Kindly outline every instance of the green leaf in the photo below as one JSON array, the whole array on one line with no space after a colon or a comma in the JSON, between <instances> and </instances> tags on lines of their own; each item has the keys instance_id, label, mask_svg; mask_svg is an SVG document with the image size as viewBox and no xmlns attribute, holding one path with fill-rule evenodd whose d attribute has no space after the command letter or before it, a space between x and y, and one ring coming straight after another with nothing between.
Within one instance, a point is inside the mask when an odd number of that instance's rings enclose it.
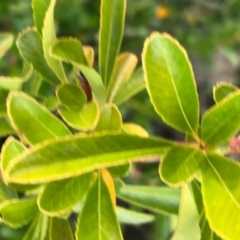
<instances>
[{"instance_id":1,"label":"green leaf","mask_svg":"<svg viewBox=\"0 0 240 240\"><path fill-rule=\"evenodd\" d=\"M11 92L8 98L7 107L8 115L12 122L16 130L23 134L27 141L31 144L35 144L39 142L43 141L47 139L56 138L62 136L70 135L71 133L65 125L57 118L43 106L41 105L32 98L24 93L18 92Z\"/></svg>"},{"instance_id":2,"label":"green leaf","mask_svg":"<svg viewBox=\"0 0 240 240\"><path fill-rule=\"evenodd\" d=\"M58 106L59 108L60 103L58 98L53 96L51 98L51 96L47 98L46 98L44 102L44 106L46 106L50 111L54 111L57 110Z\"/></svg>"},{"instance_id":3,"label":"green leaf","mask_svg":"<svg viewBox=\"0 0 240 240\"><path fill-rule=\"evenodd\" d=\"M5 117L7 115L6 110L6 100L8 95L8 91L1 89L0 92L0 117Z\"/></svg>"},{"instance_id":4,"label":"green leaf","mask_svg":"<svg viewBox=\"0 0 240 240\"><path fill-rule=\"evenodd\" d=\"M53 240L74 240L74 237L72 232L71 227L68 221L69 220L58 218L51 218L50 221L50 225L49 229L50 233L50 239Z\"/></svg>"},{"instance_id":5,"label":"green leaf","mask_svg":"<svg viewBox=\"0 0 240 240\"><path fill-rule=\"evenodd\" d=\"M13 199L14 198L18 198L17 192L14 190L10 188L5 184L1 178L0 179L0 204L7 200Z\"/></svg>"},{"instance_id":6,"label":"green leaf","mask_svg":"<svg viewBox=\"0 0 240 240\"><path fill-rule=\"evenodd\" d=\"M46 240L47 229L48 223L48 217L40 212L39 212L32 222L30 226L25 234L23 238L23 240Z\"/></svg>"},{"instance_id":7,"label":"green leaf","mask_svg":"<svg viewBox=\"0 0 240 240\"><path fill-rule=\"evenodd\" d=\"M83 48L80 41L78 39L74 38L60 38L53 44L54 52L55 55L60 56L65 59L67 59L71 62L74 62L85 65L88 65L84 53Z\"/></svg>"},{"instance_id":8,"label":"green leaf","mask_svg":"<svg viewBox=\"0 0 240 240\"><path fill-rule=\"evenodd\" d=\"M8 167L7 174L7 181L22 183L33 183L46 182L80 175L84 173L92 171L99 168L104 168L124 164L129 162L151 158L158 158L173 144L160 138L143 138L131 135L104 132L103 133L88 135L83 134L61 138L56 140L48 141L33 148L27 153L15 158L14 162Z\"/></svg>"},{"instance_id":9,"label":"green leaf","mask_svg":"<svg viewBox=\"0 0 240 240\"><path fill-rule=\"evenodd\" d=\"M37 33L34 29L28 28L26 28L19 34L16 43L20 52L21 56L23 57L26 62L30 63L33 67L45 80L54 85L58 84L59 80L58 79L54 73L48 65L44 57L41 38L38 32Z\"/></svg>"},{"instance_id":10,"label":"green leaf","mask_svg":"<svg viewBox=\"0 0 240 240\"><path fill-rule=\"evenodd\" d=\"M32 66L26 66L23 70L22 76L16 77L10 77L0 76L0 89L11 90L16 90L21 88L23 83L25 82L31 77L32 73Z\"/></svg>"},{"instance_id":11,"label":"green leaf","mask_svg":"<svg viewBox=\"0 0 240 240\"><path fill-rule=\"evenodd\" d=\"M45 214L49 216L59 216L67 213L74 208L75 205L84 197L90 186L92 182L93 174L89 172L88 174L84 174L77 177L51 182L46 184L38 196L38 205L41 211Z\"/></svg>"},{"instance_id":12,"label":"green leaf","mask_svg":"<svg viewBox=\"0 0 240 240\"><path fill-rule=\"evenodd\" d=\"M203 201L206 213L206 216L212 229L224 239L238 240L240 234L240 224L236 224L240 222L240 187L239 183L240 179L240 164L231 160L216 154L210 154L207 159L208 160L206 166L202 170L202 189Z\"/></svg>"},{"instance_id":13,"label":"green leaf","mask_svg":"<svg viewBox=\"0 0 240 240\"><path fill-rule=\"evenodd\" d=\"M117 207L116 210L117 217L120 223L125 224L139 225L149 223L154 221L155 219L156 218L152 215L144 213L140 213L135 211L129 210L121 207Z\"/></svg>"},{"instance_id":14,"label":"green leaf","mask_svg":"<svg viewBox=\"0 0 240 240\"><path fill-rule=\"evenodd\" d=\"M134 186L126 185L117 189L117 197L132 204L136 205L154 212L166 214L177 214L178 212L179 203L180 195L180 191L177 189L173 189L165 187L161 187L139 186Z\"/></svg>"},{"instance_id":15,"label":"green leaf","mask_svg":"<svg viewBox=\"0 0 240 240\"><path fill-rule=\"evenodd\" d=\"M87 98L82 88L79 87L73 84L64 84L62 85L61 85L57 88L56 93L58 98L65 107L70 110L74 110L77 111L82 109L87 100Z\"/></svg>"},{"instance_id":16,"label":"green leaf","mask_svg":"<svg viewBox=\"0 0 240 240\"><path fill-rule=\"evenodd\" d=\"M116 58L118 54L120 47L122 39L124 24L125 15L126 7L126 0L102 0L101 3L100 21L99 44L99 67L102 79L105 86L108 86L114 67Z\"/></svg>"},{"instance_id":17,"label":"green leaf","mask_svg":"<svg viewBox=\"0 0 240 240\"><path fill-rule=\"evenodd\" d=\"M2 148L1 157L1 168L4 181L6 180L5 177L5 173L6 169L10 163L12 159L13 159L25 151L28 151L26 147L20 142L12 137L9 137L5 142ZM8 186L21 192L37 187L36 185L25 185L8 183Z\"/></svg>"},{"instance_id":18,"label":"green leaf","mask_svg":"<svg viewBox=\"0 0 240 240\"><path fill-rule=\"evenodd\" d=\"M205 113L202 118L202 139L205 144L209 146L214 146L218 144L222 143L229 139L229 137L233 136L240 128L240 92L238 91L233 93L226 97L222 100L216 105L211 108L207 111Z\"/></svg>"},{"instance_id":19,"label":"green leaf","mask_svg":"<svg viewBox=\"0 0 240 240\"><path fill-rule=\"evenodd\" d=\"M61 116L66 123L73 128L83 131L92 131L96 126L98 122L99 116L100 115L98 106L96 101L94 100L89 103L85 104L81 110L80 111L76 111L61 109L58 111Z\"/></svg>"},{"instance_id":20,"label":"green leaf","mask_svg":"<svg viewBox=\"0 0 240 240\"><path fill-rule=\"evenodd\" d=\"M115 104L105 104L101 110L100 117L97 125L95 131L108 130L119 130L121 129L122 121L121 114Z\"/></svg>"},{"instance_id":21,"label":"green leaf","mask_svg":"<svg viewBox=\"0 0 240 240\"><path fill-rule=\"evenodd\" d=\"M35 25L39 34L42 36L42 30L44 22L45 13L46 13L48 7L51 0L40 0L42 1L36 0L32 0L33 17L34 19Z\"/></svg>"},{"instance_id":22,"label":"green leaf","mask_svg":"<svg viewBox=\"0 0 240 240\"><path fill-rule=\"evenodd\" d=\"M54 58L50 55L50 48L54 41L56 41L56 38L54 26L54 9L56 2L56 0L51 0L45 13L45 17L43 21L42 36L42 42L43 46L44 56L49 66L57 76L60 80L62 82L68 82L67 78L64 71L61 61L58 60Z\"/></svg>"},{"instance_id":23,"label":"green leaf","mask_svg":"<svg viewBox=\"0 0 240 240\"><path fill-rule=\"evenodd\" d=\"M201 189L201 185L195 180L191 182L192 190L195 202L198 209L199 217L199 223L201 230L201 240L221 240L212 230L210 227L208 222L206 218L205 211L203 204Z\"/></svg>"},{"instance_id":24,"label":"green leaf","mask_svg":"<svg viewBox=\"0 0 240 240\"><path fill-rule=\"evenodd\" d=\"M199 218L197 208L194 201L193 197L189 189L188 185L185 185L182 187L181 200L179 208L179 214L177 226L173 236L170 240L200 240L201 238L201 234L199 226Z\"/></svg>"},{"instance_id":25,"label":"green leaf","mask_svg":"<svg viewBox=\"0 0 240 240\"><path fill-rule=\"evenodd\" d=\"M142 68L138 68L132 75L128 81L124 84L120 86L116 94L113 99L113 103L119 105L126 101L144 89L145 89L145 83L144 76Z\"/></svg>"},{"instance_id":26,"label":"green leaf","mask_svg":"<svg viewBox=\"0 0 240 240\"><path fill-rule=\"evenodd\" d=\"M198 136L197 132L199 117L199 104L197 94L196 85L193 74L192 68L186 53L182 46L173 38L166 34L153 33L145 42L142 56L143 66L147 86L147 90L150 96L150 99L157 113L162 117L163 121L180 131L193 135L196 140L198 140Z\"/></svg>"},{"instance_id":27,"label":"green leaf","mask_svg":"<svg viewBox=\"0 0 240 240\"><path fill-rule=\"evenodd\" d=\"M14 130L5 118L0 118L0 137L2 137L12 134L16 133L15 132Z\"/></svg>"},{"instance_id":28,"label":"green leaf","mask_svg":"<svg viewBox=\"0 0 240 240\"><path fill-rule=\"evenodd\" d=\"M112 167L111 167L107 169L110 173L111 175L115 177L118 176L127 176L129 173L131 169L131 164L129 163L121 165L118 166Z\"/></svg>"},{"instance_id":29,"label":"green leaf","mask_svg":"<svg viewBox=\"0 0 240 240\"><path fill-rule=\"evenodd\" d=\"M213 97L215 102L217 103L227 96L231 93L232 93L238 90L238 88L230 83L226 82L220 82L216 84L213 88Z\"/></svg>"},{"instance_id":30,"label":"green leaf","mask_svg":"<svg viewBox=\"0 0 240 240\"><path fill-rule=\"evenodd\" d=\"M118 223L115 211L115 207L112 202L110 192L106 183L103 179L101 175L99 175L89 192L84 204L83 208L79 216L76 233L76 238L80 240L81 239L96 240L108 240L112 239L117 240L123 239L121 232L120 227Z\"/></svg>"},{"instance_id":31,"label":"green leaf","mask_svg":"<svg viewBox=\"0 0 240 240\"><path fill-rule=\"evenodd\" d=\"M58 46L58 42L56 42L52 47L51 52L52 56L57 59L65 62L70 63L77 69L83 73L87 80L100 106L104 104L106 100L106 90L102 82L102 80L100 76L94 69L79 63L72 59L70 54L69 53L66 48L59 48Z\"/></svg>"},{"instance_id":32,"label":"green leaf","mask_svg":"<svg viewBox=\"0 0 240 240\"><path fill-rule=\"evenodd\" d=\"M3 146L2 145L1 160L1 170L4 177L5 177L5 171L11 160L15 157L27 150L27 148L20 142L12 137L9 137L5 142Z\"/></svg>"},{"instance_id":33,"label":"green leaf","mask_svg":"<svg viewBox=\"0 0 240 240\"><path fill-rule=\"evenodd\" d=\"M4 202L0 204L0 213L2 218L6 224L12 227L16 227L17 228L23 226L27 224L34 218L37 213L38 210L35 197L30 199L15 199L4 201Z\"/></svg>"},{"instance_id":34,"label":"green leaf","mask_svg":"<svg viewBox=\"0 0 240 240\"><path fill-rule=\"evenodd\" d=\"M161 179L171 186L177 187L192 179L193 179L194 175L196 172L206 160L204 153L197 148L193 147L183 146L176 146L172 148L171 148L164 157L161 164L160 165L159 174L160 172Z\"/></svg>"},{"instance_id":35,"label":"green leaf","mask_svg":"<svg viewBox=\"0 0 240 240\"><path fill-rule=\"evenodd\" d=\"M119 89L121 85L124 85L125 87L125 84L129 79L136 66L137 62L137 58L134 54L130 53L122 53L117 57L113 72L107 89L107 96L108 102L112 102Z\"/></svg>"},{"instance_id":36,"label":"green leaf","mask_svg":"<svg viewBox=\"0 0 240 240\"><path fill-rule=\"evenodd\" d=\"M14 40L14 36L12 34L8 33L0 33L0 58L5 55L5 54L12 45Z\"/></svg>"}]
</instances>

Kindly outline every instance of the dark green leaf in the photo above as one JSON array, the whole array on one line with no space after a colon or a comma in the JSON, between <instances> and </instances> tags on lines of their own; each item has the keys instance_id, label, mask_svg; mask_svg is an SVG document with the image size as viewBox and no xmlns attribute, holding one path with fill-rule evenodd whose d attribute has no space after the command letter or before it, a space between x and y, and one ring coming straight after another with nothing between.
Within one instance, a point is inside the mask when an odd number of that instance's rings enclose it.
<instances>
[{"instance_id":1,"label":"dark green leaf","mask_svg":"<svg viewBox=\"0 0 240 240\"><path fill-rule=\"evenodd\" d=\"M74 240L74 237L72 232L71 227L68 221L69 220L58 218L51 218L50 221L50 225L49 229L50 233L50 239L53 240Z\"/></svg>"},{"instance_id":2,"label":"dark green leaf","mask_svg":"<svg viewBox=\"0 0 240 240\"><path fill-rule=\"evenodd\" d=\"M22 56L28 63L32 64L35 70L40 74L41 74L44 79L50 83L55 85L59 83L58 79L54 73L48 65L44 57L44 53L43 52L41 38L40 36L34 29L28 28L24 30L19 35L16 43L20 52Z\"/></svg>"}]
</instances>

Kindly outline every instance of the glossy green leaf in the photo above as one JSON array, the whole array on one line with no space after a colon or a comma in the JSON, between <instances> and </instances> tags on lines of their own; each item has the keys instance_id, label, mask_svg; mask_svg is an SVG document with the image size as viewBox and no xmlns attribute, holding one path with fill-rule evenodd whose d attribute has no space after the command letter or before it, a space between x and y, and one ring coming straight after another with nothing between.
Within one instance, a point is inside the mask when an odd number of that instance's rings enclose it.
<instances>
[{"instance_id":1,"label":"glossy green leaf","mask_svg":"<svg viewBox=\"0 0 240 240\"><path fill-rule=\"evenodd\" d=\"M137 58L134 54L130 53L122 53L117 57L113 72L107 89L107 100L108 102L112 102L119 89L121 85L124 85L125 87L125 84L129 79L133 72L136 66L137 62Z\"/></svg>"},{"instance_id":2,"label":"glossy green leaf","mask_svg":"<svg viewBox=\"0 0 240 240\"><path fill-rule=\"evenodd\" d=\"M18 195L16 191L10 188L5 184L1 178L0 179L0 203L1 205L4 201L16 198L18 198Z\"/></svg>"},{"instance_id":3,"label":"glossy green leaf","mask_svg":"<svg viewBox=\"0 0 240 240\"><path fill-rule=\"evenodd\" d=\"M73 84L63 84L65 85L60 85L57 89L56 93L58 98L61 102L67 109L72 110L78 111L82 109L87 100L86 94L84 93L83 89Z\"/></svg>"},{"instance_id":4,"label":"glossy green leaf","mask_svg":"<svg viewBox=\"0 0 240 240\"><path fill-rule=\"evenodd\" d=\"M178 212L179 203L180 195L180 191L177 189L173 189L165 187L161 187L139 186L134 186L126 185L117 189L117 197L132 204L136 205L149 210L160 213L167 214L177 214Z\"/></svg>"},{"instance_id":5,"label":"glossy green leaf","mask_svg":"<svg viewBox=\"0 0 240 240\"><path fill-rule=\"evenodd\" d=\"M41 38L39 34L36 30L29 28L25 28L19 35L16 43L20 52L22 56L28 63L32 64L33 67L44 79L50 83L55 85L59 83L58 79L54 73L48 65L44 57Z\"/></svg>"},{"instance_id":6,"label":"glossy green leaf","mask_svg":"<svg viewBox=\"0 0 240 240\"><path fill-rule=\"evenodd\" d=\"M232 93L238 90L238 88L234 85L230 83L226 82L220 82L216 84L213 88L213 97L215 102L217 103L227 96L231 93Z\"/></svg>"},{"instance_id":7,"label":"glossy green leaf","mask_svg":"<svg viewBox=\"0 0 240 240\"><path fill-rule=\"evenodd\" d=\"M47 231L48 225L48 217L40 212L39 212L32 222L30 226L24 236L22 240L46 240Z\"/></svg>"},{"instance_id":8,"label":"glossy green leaf","mask_svg":"<svg viewBox=\"0 0 240 240\"><path fill-rule=\"evenodd\" d=\"M45 185L42 190L38 196L38 205L41 211L45 214L49 216L59 216L64 214L68 212L73 209L76 204L82 200L88 190L90 186L92 181L93 175L92 173L87 173L77 177L51 182Z\"/></svg>"},{"instance_id":9,"label":"glossy green leaf","mask_svg":"<svg viewBox=\"0 0 240 240\"><path fill-rule=\"evenodd\" d=\"M240 128L240 92L238 91L226 97L217 104L204 113L202 120L202 126L201 130L202 134L202 139L205 144L210 146L214 146L218 144L222 143L229 139L229 137L233 136Z\"/></svg>"},{"instance_id":10,"label":"glossy green leaf","mask_svg":"<svg viewBox=\"0 0 240 240\"><path fill-rule=\"evenodd\" d=\"M207 162L206 166L202 170L202 189L203 201L207 218L212 229L224 239L238 240L240 234L240 224L236 224L240 222L240 187L239 183L240 179L240 164L231 160L216 154L212 154L207 157Z\"/></svg>"},{"instance_id":11,"label":"glossy green leaf","mask_svg":"<svg viewBox=\"0 0 240 240\"><path fill-rule=\"evenodd\" d=\"M83 48L80 41L78 39L74 38L60 38L55 42L53 46L54 50L54 54L58 56L61 56L70 61L85 65L87 65L87 61L84 54Z\"/></svg>"},{"instance_id":12,"label":"glossy green leaf","mask_svg":"<svg viewBox=\"0 0 240 240\"><path fill-rule=\"evenodd\" d=\"M93 130L96 126L98 122L99 116L99 109L96 101L94 100L89 103L84 105L82 109L79 111L67 110L63 109L59 109L59 113L66 123L73 128L84 131L89 131Z\"/></svg>"},{"instance_id":13,"label":"glossy green leaf","mask_svg":"<svg viewBox=\"0 0 240 240\"><path fill-rule=\"evenodd\" d=\"M123 33L125 13L126 9L126 0L101 0L100 21L99 44L99 67L102 79L105 86L108 86L114 67L115 61L119 51Z\"/></svg>"},{"instance_id":14,"label":"glossy green leaf","mask_svg":"<svg viewBox=\"0 0 240 240\"><path fill-rule=\"evenodd\" d=\"M0 117L5 117L7 115L6 110L6 100L8 95L8 91L1 89L0 92Z\"/></svg>"},{"instance_id":15,"label":"glossy green leaf","mask_svg":"<svg viewBox=\"0 0 240 240\"><path fill-rule=\"evenodd\" d=\"M176 146L172 148L171 148L164 157L161 164L160 165L159 174L160 172L161 179L171 186L177 187L192 179L197 170L201 169L200 168L206 160L204 153L197 148L185 146Z\"/></svg>"},{"instance_id":16,"label":"glossy green leaf","mask_svg":"<svg viewBox=\"0 0 240 240\"><path fill-rule=\"evenodd\" d=\"M195 240L200 240L201 238L201 233L199 225L199 218L197 208L195 204L194 199L189 189L188 185L184 185L182 188L180 205L179 208L179 214L177 226L173 236L170 240L184 240L188 239Z\"/></svg>"},{"instance_id":17,"label":"glossy green leaf","mask_svg":"<svg viewBox=\"0 0 240 240\"><path fill-rule=\"evenodd\" d=\"M52 218L51 217L49 226L50 238L52 240L74 240L74 237L72 232L71 227L68 220L59 218Z\"/></svg>"},{"instance_id":18,"label":"glossy green leaf","mask_svg":"<svg viewBox=\"0 0 240 240\"><path fill-rule=\"evenodd\" d=\"M12 159L13 159L25 151L28 151L26 147L20 142L12 137L9 137L5 142L2 148L1 157L1 168L4 181L5 181L5 171ZM36 187L36 185L25 185L8 183L8 186L21 192L25 191L26 190L32 189Z\"/></svg>"},{"instance_id":19,"label":"glossy green leaf","mask_svg":"<svg viewBox=\"0 0 240 240\"><path fill-rule=\"evenodd\" d=\"M201 187L200 183L195 180L191 182L192 191L196 205L199 215L199 225L201 229L201 240L221 240L213 231L210 227L207 218L206 220L205 210L203 204L201 189Z\"/></svg>"},{"instance_id":20,"label":"glossy green leaf","mask_svg":"<svg viewBox=\"0 0 240 240\"><path fill-rule=\"evenodd\" d=\"M5 54L12 45L14 40L14 36L12 34L8 33L0 33L0 58L5 55Z\"/></svg>"},{"instance_id":21,"label":"glossy green leaf","mask_svg":"<svg viewBox=\"0 0 240 240\"><path fill-rule=\"evenodd\" d=\"M40 0L42 1L36 0L32 0L32 2L33 16L36 28L39 34L42 36L42 29L44 24L44 20L45 14L49 5L49 4L51 0Z\"/></svg>"},{"instance_id":22,"label":"glossy green leaf","mask_svg":"<svg viewBox=\"0 0 240 240\"><path fill-rule=\"evenodd\" d=\"M58 42L56 42L52 47L51 52L52 56L59 60L69 63L70 63L77 69L83 73L87 80L99 104L102 105L105 103L106 99L106 90L103 84L102 80L100 76L94 69L74 61L69 54L69 53L66 48L58 48Z\"/></svg>"},{"instance_id":23,"label":"glossy green leaf","mask_svg":"<svg viewBox=\"0 0 240 240\"><path fill-rule=\"evenodd\" d=\"M80 240L81 239L96 240L108 240L112 239L117 240L123 239L118 221L116 215L115 210L115 206L113 205L109 189L101 175L99 175L89 192L84 204L83 208L79 216L76 233L76 238Z\"/></svg>"},{"instance_id":24,"label":"glossy green leaf","mask_svg":"<svg viewBox=\"0 0 240 240\"><path fill-rule=\"evenodd\" d=\"M62 136L70 135L71 134L67 127L56 117L43 106L41 105L32 98L24 93L18 92L11 92L8 98L7 107L8 115L12 122L16 130L23 134L27 141L31 144L35 144L44 140L52 138L56 138Z\"/></svg>"},{"instance_id":25,"label":"glossy green leaf","mask_svg":"<svg viewBox=\"0 0 240 240\"><path fill-rule=\"evenodd\" d=\"M23 226L27 224L34 218L38 211L38 210L35 197L30 199L14 199L6 201L0 204L0 211L1 217L7 225L11 226L12 227L19 227Z\"/></svg>"},{"instance_id":26,"label":"glossy green leaf","mask_svg":"<svg viewBox=\"0 0 240 240\"><path fill-rule=\"evenodd\" d=\"M57 76L60 81L62 82L66 82L68 81L63 68L61 61L58 60L54 58L50 55L50 48L52 44L56 41L55 29L54 24L54 9L56 2L56 0L51 0L48 5L43 22L42 35L42 42L43 46L44 56L49 66Z\"/></svg>"},{"instance_id":27,"label":"glossy green leaf","mask_svg":"<svg viewBox=\"0 0 240 240\"><path fill-rule=\"evenodd\" d=\"M142 213L130 210L121 207L117 207L116 210L117 217L120 223L125 224L139 225L149 223L154 221L155 219L156 218L152 215L144 213Z\"/></svg>"},{"instance_id":28,"label":"glossy green leaf","mask_svg":"<svg viewBox=\"0 0 240 240\"><path fill-rule=\"evenodd\" d=\"M98 123L95 130L97 131L106 130L119 130L121 129L122 121L121 114L118 109L114 104L105 104L101 110L101 111Z\"/></svg>"},{"instance_id":29,"label":"glossy green leaf","mask_svg":"<svg viewBox=\"0 0 240 240\"><path fill-rule=\"evenodd\" d=\"M15 132L14 130L5 118L0 118L0 137L2 137L12 134L16 133Z\"/></svg>"},{"instance_id":30,"label":"glossy green leaf","mask_svg":"<svg viewBox=\"0 0 240 240\"><path fill-rule=\"evenodd\" d=\"M120 86L115 96L114 97L113 102L118 105L119 105L126 101L144 89L146 84L145 83L144 76L142 68L138 68L132 75L128 81L124 84Z\"/></svg>"},{"instance_id":31,"label":"glossy green leaf","mask_svg":"<svg viewBox=\"0 0 240 240\"><path fill-rule=\"evenodd\" d=\"M23 83L25 82L31 77L32 73L32 66L26 66L23 70L22 76L16 77L12 77L0 76L0 89L11 90L17 90L21 88Z\"/></svg>"},{"instance_id":32,"label":"glossy green leaf","mask_svg":"<svg viewBox=\"0 0 240 240\"><path fill-rule=\"evenodd\" d=\"M117 133L109 133L105 132L103 133L89 135L81 134L70 137L66 137L55 140L48 141L33 148L28 153L23 154L16 158L7 171L7 180L12 182L23 183L33 183L46 182L75 176L101 168L115 166L133 161L141 160L151 158L158 158L173 144L160 138L144 138L136 136Z\"/></svg>"},{"instance_id":33,"label":"glossy green leaf","mask_svg":"<svg viewBox=\"0 0 240 240\"><path fill-rule=\"evenodd\" d=\"M20 142L12 137L9 137L5 142L3 146L2 145L1 160L1 170L4 177L5 175L5 171L11 160L15 157L27 150L27 148Z\"/></svg>"},{"instance_id":34,"label":"glossy green leaf","mask_svg":"<svg viewBox=\"0 0 240 240\"><path fill-rule=\"evenodd\" d=\"M175 39L166 34L153 33L145 42L142 57L144 72L147 85L147 90L150 96L150 99L156 111L166 123L180 131L191 134L198 140L197 132L199 117L199 105L196 86L191 65L188 58L187 54L183 48Z\"/></svg>"}]
</instances>

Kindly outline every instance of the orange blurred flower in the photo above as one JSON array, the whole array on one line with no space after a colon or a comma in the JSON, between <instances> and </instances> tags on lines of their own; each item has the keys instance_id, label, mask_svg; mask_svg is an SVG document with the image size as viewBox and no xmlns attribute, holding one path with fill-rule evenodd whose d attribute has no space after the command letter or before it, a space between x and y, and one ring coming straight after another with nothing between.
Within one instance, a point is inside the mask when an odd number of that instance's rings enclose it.
<instances>
[{"instance_id":1,"label":"orange blurred flower","mask_svg":"<svg viewBox=\"0 0 240 240\"><path fill-rule=\"evenodd\" d=\"M169 17L170 13L170 11L168 7L161 5L157 7L155 11L155 14L156 18L161 19L165 19Z\"/></svg>"}]
</instances>

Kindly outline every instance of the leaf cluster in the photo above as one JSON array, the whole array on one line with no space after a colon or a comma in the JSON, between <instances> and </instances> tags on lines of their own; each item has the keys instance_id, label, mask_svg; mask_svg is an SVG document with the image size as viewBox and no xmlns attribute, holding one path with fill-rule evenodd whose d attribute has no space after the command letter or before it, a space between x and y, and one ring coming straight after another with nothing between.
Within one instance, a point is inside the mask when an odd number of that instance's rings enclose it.
<instances>
[{"instance_id":1,"label":"leaf cluster","mask_svg":"<svg viewBox=\"0 0 240 240\"><path fill-rule=\"evenodd\" d=\"M237 87L221 82L213 88L215 105L204 113L200 120L198 95L193 72L186 52L178 42L168 34L155 32L146 39L142 53L142 67L137 68L137 57L131 52L119 53L123 34L126 0L102 0L99 37L99 72L93 68L94 58L94 50L89 46L83 46L78 39L69 37L57 38L54 27L54 14L55 0L32 0L32 6L35 26L26 28L18 35L16 43L25 64L22 77L0 77L0 135L8 137L2 148L1 155L0 205L1 221L14 228L18 228L30 223L29 227L23 239L59 239L63 236L69 239L123 239L119 223L140 224L154 221L154 215L134 211L117 206L116 198L153 212L170 215L178 215L178 222L171 239L207 239L218 238L234 240L240 236L239 220L240 212L240 194L238 181L240 166L238 162L225 156L232 152L239 153L239 140L234 137L240 128L240 93ZM186 141L180 143L157 137L148 136L146 131L134 123L123 123L118 106L145 88L146 88L155 111L166 124L186 135ZM137 162L153 162L159 162L159 176L169 187L132 186L124 184L121 178L129 174L131 165ZM2 57L14 42L11 34L3 33L0 37L0 52ZM78 217L73 231L68 218L74 213Z\"/></svg>"}]
</instances>

